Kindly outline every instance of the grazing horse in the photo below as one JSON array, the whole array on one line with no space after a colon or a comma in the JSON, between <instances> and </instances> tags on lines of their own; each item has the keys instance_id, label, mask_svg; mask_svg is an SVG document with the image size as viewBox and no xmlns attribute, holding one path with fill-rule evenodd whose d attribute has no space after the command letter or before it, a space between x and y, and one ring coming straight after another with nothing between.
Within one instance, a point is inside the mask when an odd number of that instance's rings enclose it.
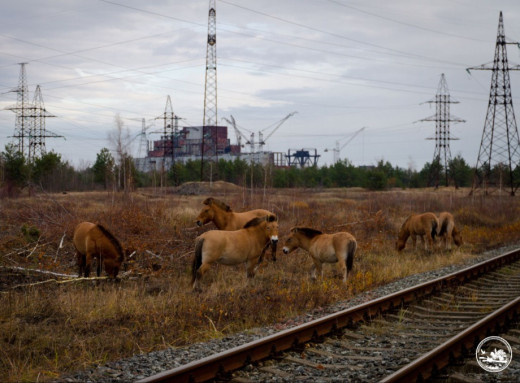
<instances>
[{"instance_id":1,"label":"grazing horse","mask_svg":"<svg viewBox=\"0 0 520 383\"><path fill-rule=\"evenodd\" d=\"M344 283L347 281L347 272L352 270L354 256L357 246L357 242L353 235L347 232L339 232L332 234L325 234L318 230L302 227L293 227L284 244L283 253L287 254L299 247L309 252L313 260L314 264L312 270L312 278L316 280L316 273L323 277L322 263L337 263L339 269L342 274Z\"/></svg>"},{"instance_id":2,"label":"grazing horse","mask_svg":"<svg viewBox=\"0 0 520 383\"><path fill-rule=\"evenodd\" d=\"M258 217L262 217L274 214L267 210L261 209L257 209L244 212L233 212L231 208L228 205L221 201L212 197L208 197L202 203L205 205L200 212L196 220L197 226L202 226L212 221L218 229L228 231L241 229L251 220ZM272 243L272 258L274 262L276 259L276 243ZM260 258L259 263L263 258L264 250Z\"/></svg>"},{"instance_id":3,"label":"grazing horse","mask_svg":"<svg viewBox=\"0 0 520 383\"><path fill-rule=\"evenodd\" d=\"M402 225L398 234L398 239L396 243L396 248L399 252L404 249L408 238L411 236L414 249L416 248L416 238L418 235L424 243L425 248L427 251L427 243L429 244L430 250L433 250L434 239L437 234L439 223L437 217L432 213L429 212L421 214L413 214L408 217Z\"/></svg>"},{"instance_id":4,"label":"grazing horse","mask_svg":"<svg viewBox=\"0 0 520 383\"><path fill-rule=\"evenodd\" d=\"M455 223L454 218L452 214L448 212L441 212L438 217L439 223L438 235L442 240L446 249L451 249L451 242L453 241L457 247L463 244L462 236L459 230L455 227Z\"/></svg>"},{"instance_id":5,"label":"grazing horse","mask_svg":"<svg viewBox=\"0 0 520 383\"><path fill-rule=\"evenodd\" d=\"M199 281L203 275L213 263L217 263L225 265L234 265L243 263L247 263L247 278L253 278L259 260L263 250L269 242L274 243L278 242L278 225L277 216L270 214L266 216L254 218L247 223L242 229L231 231L215 230L207 231L196 238L195 245L195 254L192 265L192 276L191 283L194 290L196 290Z\"/></svg>"},{"instance_id":6,"label":"grazing horse","mask_svg":"<svg viewBox=\"0 0 520 383\"><path fill-rule=\"evenodd\" d=\"M124 258L124 252L118 240L106 229L101 225L88 222L82 222L76 226L73 237L73 243L77 253L77 262L79 269L79 276L89 277L92 258L97 258L97 276L99 277L101 273L102 264L104 265L106 273L112 278L116 278Z\"/></svg>"}]
</instances>

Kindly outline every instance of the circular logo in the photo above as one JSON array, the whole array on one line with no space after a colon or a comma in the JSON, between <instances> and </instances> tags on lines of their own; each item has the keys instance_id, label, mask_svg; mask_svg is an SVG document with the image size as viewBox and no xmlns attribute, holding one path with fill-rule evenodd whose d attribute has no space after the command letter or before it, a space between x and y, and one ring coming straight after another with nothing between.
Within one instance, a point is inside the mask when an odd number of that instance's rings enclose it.
<instances>
[{"instance_id":1,"label":"circular logo","mask_svg":"<svg viewBox=\"0 0 520 383\"><path fill-rule=\"evenodd\" d=\"M485 370L489 372L499 372L505 370L509 365L512 359L512 348L506 340L498 336L492 336L486 338L480 342L476 350L476 358L479 365Z\"/></svg>"}]
</instances>

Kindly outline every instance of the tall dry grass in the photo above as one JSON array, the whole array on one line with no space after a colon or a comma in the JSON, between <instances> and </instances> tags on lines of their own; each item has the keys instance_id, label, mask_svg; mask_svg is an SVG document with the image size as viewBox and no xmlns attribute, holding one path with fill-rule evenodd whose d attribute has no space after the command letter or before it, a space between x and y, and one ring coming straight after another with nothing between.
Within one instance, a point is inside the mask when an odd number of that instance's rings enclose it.
<instances>
[{"instance_id":1,"label":"tall dry grass","mask_svg":"<svg viewBox=\"0 0 520 383\"><path fill-rule=\"evenodd\" d=\"M276 264L267 257L252 281L246 278L245 267L214 266L202 279L203 294L192 293L189 286L191 260L195 236L212 227L196 228L193 223L205 196L157 195L145 191L126 196L103 193L74 193L0 201L0 265L25 267L75 273L74 253L71 242L72 230L78 222L86 220L103 224L117 236L125 247L136 253L128 265L130 276L117 283L83 283L47 284L10 290L15 278L4 270L0 282L0 380L9 382L48 380L66 372L85 368L135 354L224 336L233 332L285 321L304 312L317 309L404 276L466 261L484 250L520 240L519 202L513 198L468 198L463 192L397 191L376 193L355 189L325 190L321 192L291 189L253 195L240 192L213 195L239 210L262 207L279 214L281 238L294 225L305 225L329 232L348 230L358 239L358 250L347 286L336 277L333 265L325 267L323 280L314 283L308 278L312 261L305 252L299 250L289 255L279 255ZM410 212L451 210L463 232L465 246L451 251L438 250L432 253L407 249L399 255L394 249L396 234L401 224ZM64 236L63 247L58 246Z\"/></svg>"}]
</instances>

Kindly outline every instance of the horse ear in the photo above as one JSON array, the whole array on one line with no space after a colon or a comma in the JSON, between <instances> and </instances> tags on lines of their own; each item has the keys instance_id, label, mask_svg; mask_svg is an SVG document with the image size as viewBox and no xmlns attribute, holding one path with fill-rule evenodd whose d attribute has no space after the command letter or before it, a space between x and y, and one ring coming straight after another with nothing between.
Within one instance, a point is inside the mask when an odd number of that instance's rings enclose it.
<instances>
[{"instance_id":1,"label":"horse ear","mask_svg":"<svg viewBox=\"0 0 520 383\"><path fill-rule=\"evenodd\" d=\"M272 222L277 221L277 219L276 215L268 215L266 220L268 221L266 222Z\"/></svg>"},{"instance_id":2,"label":"horse ear","mask_svg":"<svg viewBox=\"0 0 520 383\"><path fill-rule=\"evenodd\" d=\"M214 199L212 198L214 197L209 197L205 199L202 203L206 205L210 205L212 204Z\"/></svg>"}]
</instances>

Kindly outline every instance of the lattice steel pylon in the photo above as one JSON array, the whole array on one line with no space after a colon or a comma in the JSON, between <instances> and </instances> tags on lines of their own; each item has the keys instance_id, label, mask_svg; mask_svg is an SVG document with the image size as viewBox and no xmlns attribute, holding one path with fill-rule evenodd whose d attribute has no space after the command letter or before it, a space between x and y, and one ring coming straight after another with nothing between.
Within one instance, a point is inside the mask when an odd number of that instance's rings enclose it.
<instances>
[{"instance_id":1,"label":"lattice steel pylon","mask_svg":"<svg viewBox=\"0 0 520 383\"><path fill-rule=\"evenodd\" d=\"M17 101L15 106L7 108L15 113L15 126L14 133L12 137L18 140L17 147L18 145L18 150L23 156L28 157L29 151L29 134L31 129L31 125L29 117L29 104L28 100L29 94L25 67L27 63L20 63L20 73L17 88L10 91L17 94Z\"/></svg>"},{"instance_id":2,"label":"lattice steel pylon","mask_svg":"<svg viewBox=\"0 0 520 383\"><path fill-rule=\"evenodd\" d=\"M46 150L45 139L50 137L52 138L63 137L46 130L45 120L49 117L56 117L45 110L40 86L36 86L33 102L29 103L29 94L25 67L26 63L20 63L21 69L17 88L11 91L17 93L17 101L16 106L7 108L16 114L14 135L12 137L18 140L18 151L30 162L41 156L46 154Z\"/></svg>"},{"instance_id":3,"label":"lattice steel pylon","mask_svg":"<svg viewBox=\"0 0 520 383\"><path fill-rule=\"evenodd\" d=\"M205 86L204 111L203 126L216 126L217 122L217 67L216 44L216 15L215 0L210 0L209 4L208 27L208 35L207 44L206 63Z\"/></svg>"},{"instance_id":4,"label":"lattice steel pylon","mask_svg":"<svg viewBox=\"0 0 520 383\"><path fill-rule=\"evenodd\" d=\"M34 96L33 104L31 108L32 112L31 115L32 123L29 140L29 160L35 159L46 154L46 138L53 137L51 138L64 137L46 130L46 118L55 117L55 116L46 111L44 104L40 86L37 85Z\"/></svg>"},{"instance_id":5,"label":"lattice steel pylon","mask_svg":"<svg viewBox=\"0 0 520 383\"><path fill-rule=\"evenodd\" d=\"M201 148L201 165L200 178L202 182L204 178L204 157L209 155L211 161L215 160L212 156L216 155L217 151L213 144L207 145L205 141L209 141L210 143L217 142L217 137L206 137L206 135L211 135L214 130L207 127L213 127L217 125L217 66L216 43L216 9L215 0L209 0L208 27L205 80L204 110Z\"/></svg>"},{"instance_id":6,"label":"lattice steel pylon","mask_svg":"<svg viewBox=\"0 0 520 383\"><path fill-rule=\"evenodd\" d=\"M468 72L472 70L492 70L491 88L487 112L475 171L473 184L470 195L474 193L477 189L482 188L485 194L490 194L492 189L501 191L504 186L510 188L510 195L515 195L516 190L520 184L520 142L513 107L509 73L510 70L520 70L520 65L509 66L507 57L506 44L519 44L516 42L507 42L505 37L502 12L500 12L497 38L494 59L492 69L485 64L478 67L467 68Z\"/></svg>"},{"instance_id":7,"label":"lattice steel pylon","mask_svg":"<svg viewBox=\"0 0 520 383\"><path fill-rule=\"evenodd\" d=\"M444 167L445 173L445 177L446 187L449 183L449 166L451 158L450 140L458 140L458 138L452 137L450 133L450 123L466 122L465 121L450 114L450 105L455 104L460 102L451 99L444 73L442 73L435 99L426 102L431 104L435 104L436 110L436 114L419 121L433 121L436 123L435 132L435 137L426 138L429 140L435 140L435 146L433 162L437 162ZM431 176L431 180L436 185L438 185L438 173Z\"/></svg>"}]
</instances>

